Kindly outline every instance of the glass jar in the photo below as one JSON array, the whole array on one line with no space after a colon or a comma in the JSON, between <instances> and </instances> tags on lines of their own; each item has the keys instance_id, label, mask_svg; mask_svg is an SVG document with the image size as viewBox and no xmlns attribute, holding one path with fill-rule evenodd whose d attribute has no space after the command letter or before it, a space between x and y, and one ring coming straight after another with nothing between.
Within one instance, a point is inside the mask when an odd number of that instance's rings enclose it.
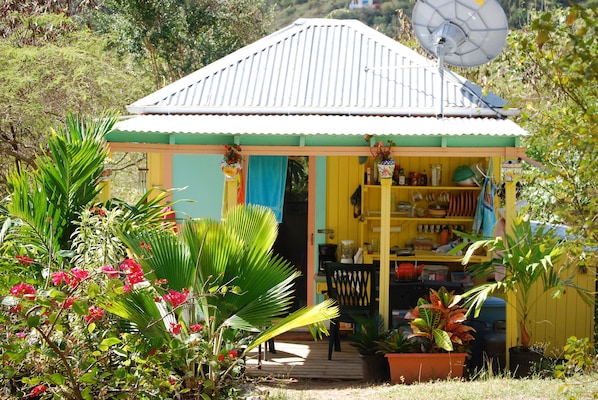
<instances>
[{"instance_id":1,"label":"glass jar","mask_svg":"<svg viewBox=\"0 0 598 400\"><path fill-rule=\"evenodd\" d=\"M440 164L431 164L430 167L430 182L431 186L441 186L442 170L442 165Z\"/></svg>"},{"instance_id":2,"label":"glass jar","mask_svg":"<svg viewBox=\"0 0 598 400\"><path fill-rule=\"evenodd\" d=\"M342 240L341 243L341 262L344 263L351 263L353 262L354 250L354 241L352 240Z\"/></svg>"}]
</instances>

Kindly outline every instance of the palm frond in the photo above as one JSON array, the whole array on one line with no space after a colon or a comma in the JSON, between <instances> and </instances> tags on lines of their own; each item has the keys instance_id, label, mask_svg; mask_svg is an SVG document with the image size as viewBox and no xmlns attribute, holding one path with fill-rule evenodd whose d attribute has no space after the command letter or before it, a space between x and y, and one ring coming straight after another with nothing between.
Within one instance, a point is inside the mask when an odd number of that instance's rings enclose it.
<instances>
[{"instance_id":1,"label":"palm frond","mask_svg":"<svg viewBox=\"0 0 598 400\"><path fill-rule=\"evenodd\" d=\"M269 328L258 335L246 348L245 354L259 345L279 335L294 329L307 326L310 330L315 339L319 339L324 335L329 335L326 326L320 321L331 320L339 316L339 308L332 299L327 299L322 302L312 307L304 308L298 310L290 314L286 317L274 324Z\"/></svg>"},{"instance_id":2,"label":"palm frond","mask_svg":"<svg viewBox=\"0 0 598 400\"><path fill-rule=\"evenodd\" d=\"M18 233L25 240L27 236L44 251L67 249L70 238L75 228L72 223L81 209L90 203L99 192L98 179L103 170L103 164L107 154L107 149L99 137L108 132L117 120L113 117L109 117L99 124L90 119L79 119L72 115L67 117L66 127L51 132L48 142L48 152L37 157L35 170L26 173L15 169L6 176L11 190L10 201L6 208L9 214L23 221L22 228Z\"/></svg>"}]
</instances>

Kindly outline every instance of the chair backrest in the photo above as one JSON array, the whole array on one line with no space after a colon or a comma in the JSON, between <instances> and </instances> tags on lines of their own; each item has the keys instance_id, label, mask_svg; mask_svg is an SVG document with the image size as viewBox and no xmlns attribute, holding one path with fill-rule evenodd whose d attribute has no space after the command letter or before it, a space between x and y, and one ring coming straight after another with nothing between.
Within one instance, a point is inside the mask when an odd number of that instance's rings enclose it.
<instances>
[{"instance_id":1,"label":"chair backrest","mask_svg":"<svg viewBox=\"0 0 598 400\"><path fill-rule=\"evenodd\" d=\"M329 297L335 299L340 307L341 313L359 309L364 310L373 311L374 298L375 298L374 290L375 270L376 266L372 264L348 264L333 262L329 262L325 264L327 288Z\"/></svg>"}]
</instances>

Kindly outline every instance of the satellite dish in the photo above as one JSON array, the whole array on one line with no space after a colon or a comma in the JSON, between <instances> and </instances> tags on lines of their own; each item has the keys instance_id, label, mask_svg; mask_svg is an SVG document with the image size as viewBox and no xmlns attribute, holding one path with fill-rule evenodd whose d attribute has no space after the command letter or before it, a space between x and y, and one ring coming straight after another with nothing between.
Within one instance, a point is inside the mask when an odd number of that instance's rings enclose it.
<instances>
[{"instance_id":1,"label":"satellite dish","mask_svg":"<svg viewBox=\"0 0 598 400\"><path fill-rule=\"evenodd\" d=\"M440 96L438 116L442 117L444 113L444 63L460 67L472 67L484 64L492 60L499 55L505 45L508 32L508 22L503 9L496 0L418 0L412 14L412 24L417 38L426 51L438 59L440 80Z\"/></svg>"},{"instance_id":2,"label":"satellite dish","mask_svg":"<svg viewBox=\"0 0 598 400\"><path fill-rule=\"evenodd\" d=\"M412 15L412 24L417 38L426 51L438 59L441 69L445 62L450 65L462 67L472 67L484 64L492 60L499 55L505 45L506 38L508 33L508 22L503 9L496 0L419 0L414 7Z\"/></svg>"}]
</instances>

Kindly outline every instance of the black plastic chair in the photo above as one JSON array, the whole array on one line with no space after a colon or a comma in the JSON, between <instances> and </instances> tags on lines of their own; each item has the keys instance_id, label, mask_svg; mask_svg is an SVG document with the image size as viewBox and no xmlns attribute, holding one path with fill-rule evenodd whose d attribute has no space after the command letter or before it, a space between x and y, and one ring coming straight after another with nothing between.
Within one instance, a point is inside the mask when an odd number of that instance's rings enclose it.
<instances>
[{"instance_id":1,"label":"black plastic chair","mask_svg":"<svg viewBox=\"0 0 598 400\"><path fill-rule=\"evenodd\" d=\"M341 351L340 340L340 331L339 326L341 322L352 323L355 328L355 317L359 316L363 317L370 318L375 314L374 308L375 304L374 283L376 266L372 264L346 264L333 262L329 262L325 264L327 288L326 292L329 298L335 299L339 307L340 315L331 321L329 343L328 360L331 360L333 348L334 346L334 351Z\"/></svg>"}]
</instances>

